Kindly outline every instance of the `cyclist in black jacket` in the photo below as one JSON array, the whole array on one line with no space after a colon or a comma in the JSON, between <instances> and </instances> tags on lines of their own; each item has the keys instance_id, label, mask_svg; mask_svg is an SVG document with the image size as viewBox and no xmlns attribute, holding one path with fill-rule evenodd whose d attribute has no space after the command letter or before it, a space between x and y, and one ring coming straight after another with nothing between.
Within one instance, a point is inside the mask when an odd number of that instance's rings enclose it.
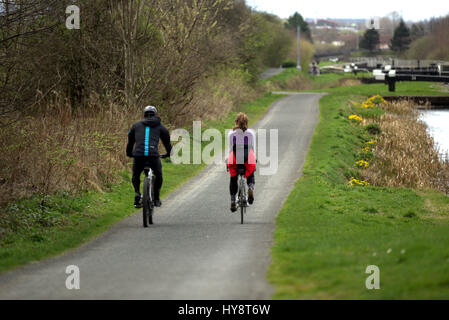
<instances>
[{"instance_id":1,"label":"cyclist in black jacket","mask_svg":"<svg viewBox=\"0 0 449 320\"><path fill-rule=\"evenodd\" d=\"M154 173L155 177L154 203L156 207L161 207L160 195L160 191L163 182L161 158L165 158L169 157L172 149L169 131L161 124L161 120L157 115L157 109L153 106L147 106L144 110L144 120L138 122L133 125L128 134L128 142L126 152L128 157L134 158L133 165L133 174L132 181L135 193L135 200L134 204L135 208L141 208L140 177L146 165L150 166ZM160 139L163 143L167 153L160 157L158 149Z\"/></svg>"}]
</instances>

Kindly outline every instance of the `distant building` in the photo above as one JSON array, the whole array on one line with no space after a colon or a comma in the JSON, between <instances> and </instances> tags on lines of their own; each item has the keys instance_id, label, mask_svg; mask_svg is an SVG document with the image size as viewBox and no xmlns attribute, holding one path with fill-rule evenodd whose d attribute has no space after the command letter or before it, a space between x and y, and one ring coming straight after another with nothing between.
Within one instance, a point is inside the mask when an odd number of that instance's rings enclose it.
<instances>
[{"instance_id":1,"label":"distant building","mask_svg":"<svg viewBox=\"0 0 449 320\"><path fill-rule=\"evenodd\" d=\"M343 41L334 41L333 40L332 45L337 46L344 46L345 44L345 42Z\"/></svg>"},{"instance_id":2,"label":"distant building","mask_svg":"<svg viewBox=\"0 0 449 320\"><path fill-rule=\"evenodd\" d=\"M379 46L378 46L380 50L389 50L390 48L391 35L387 34L380 34L379 37L380 43L379 41Z\"/></svg>"},{"instance_id":3,"label":"distant building","mask_svg":"<svg viewBox=\"0 0 449 320\"><path fill-rule=\"evenodd\" d=\"M325 19L319 19L315 21L317 22L316 23L315 27L320 28L337 28L338 24L337 22L331 20Z\"/></svg>"}]
</instances>

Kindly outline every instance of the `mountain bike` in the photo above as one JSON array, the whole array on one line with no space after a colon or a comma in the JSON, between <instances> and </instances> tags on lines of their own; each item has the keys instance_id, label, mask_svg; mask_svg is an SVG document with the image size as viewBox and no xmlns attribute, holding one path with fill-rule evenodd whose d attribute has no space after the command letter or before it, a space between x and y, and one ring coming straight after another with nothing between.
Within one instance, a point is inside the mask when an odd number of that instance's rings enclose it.
<instances>
[{"instance_id":1,"label":"mountain bike","mask_svg":"<svg viewBox=\"0 0 449 320\"><path fill-rule=\"evenodd\" d=\"M246 209L248 206L247 196L248 194L246 181L245 174L245 169L240 168L238 171L238 198L237 205L239 209L240 207L241 219L241 224L244 224L244 214L246 214Z\"/></svg>"},{"instance_id":2,"label":"mountain bike","mask_svg":"<svg viewBox=\"0 0 449 320\"><path fill-rule=\"evenodd\" d=\"M154 204L154 189L155 177L153 171L149 165L145 165L144 170L145 177L143 186L142 205L143 224L144 228L146 228L153 224L153 217L155 205ZM168 158L167 154L166 155L158 156L162 159Z\"/></svg>"}]
</instances>

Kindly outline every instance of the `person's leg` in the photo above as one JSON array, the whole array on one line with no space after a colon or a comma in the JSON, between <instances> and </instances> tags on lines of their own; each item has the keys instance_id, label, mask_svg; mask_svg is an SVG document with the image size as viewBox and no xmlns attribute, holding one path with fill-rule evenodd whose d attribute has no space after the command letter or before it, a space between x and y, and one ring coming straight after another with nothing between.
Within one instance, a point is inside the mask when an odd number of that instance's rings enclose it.
<instances>
[{"instance_id":1,"label":"person's leg","mask_svg":"<svg viewBox=\"0 0 449 320\"><path fill-rule=\"evenodd\" d=\"M254 190L255 182L255 176L253 172L247 179L248 188Z\"/></svg>"},{"instance_id":2,"label":"person's leg","mask_svg":"<svg viewBox=\"0 0 449 320\"><path fill-rule=\"evenodd\" d=\"M150 162L151 164L151 168L153 171L155 177L154 188L154 195L156 204L160 205L160 191L163 183L162 164L160 158L156 157L152 157Z\"/></svg>"},{"instance_id":3,"label":"person's leg","mask_svg":"<svg viewBox=\"0 0 449 320\"><path fill-rule=\"evenodd\" d=\"M235 196L237 194L238 188L238 175L235 176L230 178L230 194L231 196Z\"/></svg>"},{"instance_id":4,"label":"person's leg","mask_svg":"<svg viewBox=\"0 0 449 320\"><path fill-rule=\"evenodd\" d=\"M248 202L251 206L253 204L254 200L254 196L255 178L254 173L253 173L247 178L248 190Z\"/></svg>"},{"instance_id":5,"label":"person's leg","mask_svg":"<svg viewBox=\"0 0 449 320\"><path fill-rule=\"evenodd\" d=\"M141 158L134 158L133 163L132 171L133 171L132 179L132 183L134 188L135 194L135 200L134 204L136 208L140 207L140 200L141 196L140 189L140 177L142 172L144 168L144 164Z\"/></svg>"},{"instance_id":6,"label":"person's leg","mask_svg":"<svg viewBox=\"0 0 449 320\"><path fill-rule=\"evenodd\" d=\"M236 196L238 189L238 175L234 175L236 176L230 178L230 186L231 204L231 211L234 212L237 210L236 203Z\"/></svg>"}]
</instances>

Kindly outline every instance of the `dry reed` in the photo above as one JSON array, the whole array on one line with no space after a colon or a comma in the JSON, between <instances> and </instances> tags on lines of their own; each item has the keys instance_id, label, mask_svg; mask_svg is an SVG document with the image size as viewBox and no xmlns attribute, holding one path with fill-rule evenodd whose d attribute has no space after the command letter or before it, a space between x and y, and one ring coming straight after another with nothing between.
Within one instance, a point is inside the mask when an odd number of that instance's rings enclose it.
<instances>
[{"instance_id":1,"label":"dry reed","mask_svg":"<svg viewBox=\"0 0 449 320\"><path fill-rule=\"evenodd\" d=\"M380 126L382 132L373 148L375 159L367 169L362 170L363 179L370 181L374 185L416 188L421 189L434 189L449 193L449 161L440 159L438 150L435 146L433 138L427 133L427 127L419 118L419 112L411 101L404 100L383 105L386 113L375 120Z\"/></svg>"},{"instance_id":2,"label":"dry reed","mask_svg":"<svg viewBox=\"0 0 449 320\"><path fill-rule=\"evenodd\" d=\"M92 106L87 110L73 111L71 107L62 101L57 100L46 106L36 115L25 117L0 131L0 161L2 165L0 171L0 184L2 191L0 195L0 204L4 204L10 201L37 194L46 195L61 191L77 191L91 189L102 190L109 185L118 181L117 172L124 167L126 160L123 152L127 129L130 122L126 117L126 113L113 106L108 108Z\"/></svg>"}]
</instances>

